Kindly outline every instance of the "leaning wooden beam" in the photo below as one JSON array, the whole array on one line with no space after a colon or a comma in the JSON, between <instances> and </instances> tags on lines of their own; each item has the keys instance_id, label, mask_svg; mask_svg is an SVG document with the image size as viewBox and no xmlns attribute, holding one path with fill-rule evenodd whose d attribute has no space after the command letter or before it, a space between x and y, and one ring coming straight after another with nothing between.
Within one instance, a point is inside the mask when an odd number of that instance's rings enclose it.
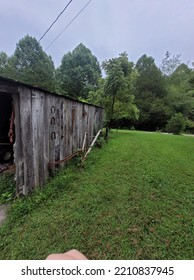
<instances>
[{"instance_id":1,"label":"leaning wooden beam","mask_svg":"<svg viewBox=\"0 0 194 280\"><path fill-rule=\"evenodd\" d=\"M82 162L86 160L86 158L90 152L96 141L102 130L99 130L97 134L91 144L88 150L82 160Z\"/></svg>"},{"instance_id":2,"label":"leaning wooden beam","mask_svg":"<svg viewBox=\"0 0 194 280\"><path fill-rule=\"evenodd\" d=\"M86 144L87 132L85 132L83 143L82 148L82 152L84 152L85 146Z\"/></svg>"}]
</instances>

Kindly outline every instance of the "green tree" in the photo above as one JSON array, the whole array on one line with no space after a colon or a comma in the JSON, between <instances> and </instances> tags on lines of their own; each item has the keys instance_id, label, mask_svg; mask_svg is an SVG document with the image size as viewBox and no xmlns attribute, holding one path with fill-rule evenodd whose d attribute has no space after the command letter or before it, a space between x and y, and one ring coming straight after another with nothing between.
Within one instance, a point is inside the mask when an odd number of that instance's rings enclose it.
<instances>
[{"instance_id":1,"label":"green tree","mask_svg":"<svg viewBox=\"0 0 194 280\"><path fill-rule=\"evenodd\" d=\"M94 90L90 91L88 94L88 96L86 100L82 100L82 101L86 101L87 102L98 106L105 107L105 100L106 98L104 92L104 87L105 79L101 77L98 81L98 87Z\"/></svg>"},{"instance_id":2,"label":"green tree","mask_svg":"<svg viewBox=\"0 0 194 280\"><path fill-rule=\"evenodd\" d=\"M66 95L76 98L80 97L86 99L88 96L88 92L96 88L98 84L98 81L101 75L101 70L97 58L93 55L91 51L81 43L71 52L69 52L63 56L62 61L60 66L57 70L56 79L57 77L57 88L59 92L63 92Z\"/></svg>"},{"instance_id":3,"label":"green tree","mask_svg":"<svg viewBox=\"0 0 194 280\"><path fill-rule=\"evenodd\" d=\"M7 66L9 57L8 56L5 52L1 51L3 52L0 52L0 72L2 75L4 70Z\"/></svg>"},{"instance_id":4,"label":"green tree","mask_svg":"<svg viewBox=\"0 0 194 280\"><path fill-rule=\"evenodd\" d=\"M182 63L182 64L178 66L176 70L168 77L168 93L167 100L169 105L175 114L176 113L181 112L184 116L190 119L194 120L194 90L190 84L190 80L192 76L192 71L186 64Z\"/></svg>"},{"instance_id":5,"label":"green tree","mask_svg":"<svg viewBox=\"0 0 194 280\"><path fill-rule=\"evenodd\" d=\"M13 78L14 76L14 70L13 70L9 56L4 52L0 52L0 75L7 77Z\"/></svg>"},{"instance_id":6,"label":"green tree","mask_svg":"<svg viewBox=\"0 0 194 280\"><path fill-rule=\"evenodd\" d=\"M181 134L184 130L186 126L186 121L182 113L176 113L168 122L167 127L167 131L174 134Z\"/></svg>"},{"instance_id":7,"label":"green tree","mask_svg":"<svg viewBox=\"0 0 194 280\"><path fill-rule=\"evenodd\" d=\"M180 54L176 55L172 55L169 51L167 51L163 60L162 61L161 67L160 68L162 72L165 76L170 76L177 68L181 63L181 58L180 60L181 55Z\"/></svg>"},{"instance_id":8,"label":"green tree","mask_svg":"<svg viewBox=\"0 0 194 280\"><path fill-rule=\"evenodd\" d=\"M143 55L137 62L135 68L138 74L137 75L135 86L135 102L137 106L140 111L140 116L138 121L136 125L138 129L149 130L154 130L163 128L169 118L170 113L167 105L165 101L165 98L167 94L165 83L165 81L160 70L157 67L154 61L154 58Z\"/></svg>"},{"instance_id":9,"label":"green tree","mask_svg":"<svg viewBox=\"0 0 194 280\"><path fill-rule=\"evenodd\" d=\"M192 72L191 77L189 81L190 84L193 89L194 87L194 69L192 69ZM194 66L194 61L192 64L193 68Z\"/></svg>"},{"instance_id":10,"label":"green tree","mask_svg":"<svg viewBox=\"0 0 194 280\"><path fill-rule=\"evenodd\" d=\"M166 91L164 85L164 80L162 76L162 74L160 70L156 65L153 57L148 57L147 55L143 55L137 62L135 67L139 75L138 74L136 85L137 90L140 94L146 91L152 92L153 96L161 97L163 97L166 95Z\"/></svg>"},{"instance_id":11,"label":"green tree","mask_svg":"<svg viewBox=\"0 0 194 280\"><path fill-rule=\"evenodd\" d=\"M104 105L106 110L106 114L107 120L109 124L113 124L117 120L122 119L129 120L133 119L133 120L138 118L138 110L134 102L134 97L132 93L132 88L131 84L133 68L133 63L129 62L128 58L126 53L121 53L119 57L107 60L102 63L102 66L107 76L104 83Z\"/></svg>"},{"instance_id":12,"label":"green tree","mask_svg":"<svg viewBox=\"0 0 194 280\"><path fill-rule=\"evenodd\" d=\"M43 50L41 46L36 39L27 35L17 43L15 51L13 55L9 60L9 69L8 77L27 83L29 83L35 86L39 86L52 91L55 89L55 85L54 74L55 70L54 68L54 64L51 57L46 54Z\"/></svg>"}]
</instances>

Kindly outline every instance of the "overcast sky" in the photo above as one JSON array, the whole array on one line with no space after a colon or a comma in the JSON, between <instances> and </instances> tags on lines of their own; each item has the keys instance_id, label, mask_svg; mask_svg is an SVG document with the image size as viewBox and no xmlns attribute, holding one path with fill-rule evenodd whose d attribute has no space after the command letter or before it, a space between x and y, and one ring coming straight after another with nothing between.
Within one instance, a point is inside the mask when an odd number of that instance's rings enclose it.
<instances>
[{"instance_id":1,"label":"overcast sky","mask_svg":"<svg viewBox=\"0 0 194 280\"><path fill-rule=\"evenodd\" d=\"M127 51L130 61L136 62L144 53L154 57L158 67L167 50L174 54L181 54L184 62L194 62L194 0L93 0L83 12L46 52L52 56L56 66L59 66L62 56L69 51L73 50L81 42L86 45L101 62L106 59L118 56L122 52ZM17 42L23 37L28 34L39 39L54 20L70 0L2 0L0 12L0 51L4 51L9 55L13 54ZM67 9L57 22L41 42L44 50L48 46L53 39L57 36L88 1L89 0L73 0Z\"/></svg>"}]
</instances>

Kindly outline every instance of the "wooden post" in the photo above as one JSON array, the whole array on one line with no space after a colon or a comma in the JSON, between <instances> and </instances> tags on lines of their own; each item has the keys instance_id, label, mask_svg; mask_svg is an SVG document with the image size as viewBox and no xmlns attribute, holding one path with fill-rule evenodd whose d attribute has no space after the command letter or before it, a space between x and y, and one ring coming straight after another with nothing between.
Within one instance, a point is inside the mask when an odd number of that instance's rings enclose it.
<instances>
[{"instance_id":1,"label":"wooden post","mask_svg":"<svg viewBox=\"0 0 194 280\"><path fill-rule=\"evenodd\" d=\"M86 144L87 132L85 132L84 137L82 148L82 152L84 152L85 146Z\"/></svg>"}]
</instances>

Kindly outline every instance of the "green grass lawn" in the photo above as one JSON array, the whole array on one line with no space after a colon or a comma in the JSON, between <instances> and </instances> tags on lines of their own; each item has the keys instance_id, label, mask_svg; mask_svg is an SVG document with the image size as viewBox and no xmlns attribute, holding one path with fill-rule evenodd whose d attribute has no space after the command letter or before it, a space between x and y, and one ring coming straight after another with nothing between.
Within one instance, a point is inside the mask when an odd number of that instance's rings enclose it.
<instances>
[{"instance_id":1,"label":"green grass lawn","mask_svg":"<svg viewBox=\"0 0 194 280\"><path fill-rule=\"evenodd\" d=\"M104 145L102 149L96 149L92 151L88 158L84 169L69 168L60 172L58 176L49 181L45 190L27 200L17 201L13 207L7 222L0 230L0 259L44 259L49 254L55 252L63 252L70 249L75 248L83 252L89 259L194 259L194 137L178 136L131 131L114 131L108 144ZM47 188L52 189L55 194L50 196L46 195Z\"/></svg>"}]
</instances>

